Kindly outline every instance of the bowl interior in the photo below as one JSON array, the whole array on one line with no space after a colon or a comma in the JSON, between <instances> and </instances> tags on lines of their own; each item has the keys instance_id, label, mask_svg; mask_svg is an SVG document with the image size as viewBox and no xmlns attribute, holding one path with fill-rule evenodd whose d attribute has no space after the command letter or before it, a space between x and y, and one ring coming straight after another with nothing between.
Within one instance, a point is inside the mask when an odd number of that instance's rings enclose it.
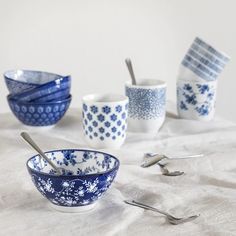
<instances>
[{"instance_id":1,"label":"bowl interior","mask_svg":"<svg viewBox=\"0 0 236 236\"><path fill-rule=\"evenodd\" d=\"M65 175L78 175L82 176L85 175L98 174L105 173L110 171L119 165L119 160L109 154L90 150L57 150L55 151L51 151L46 153L47 157L48 157L53 161L55 165L66 170ZM42 173L47 174L55 174L55 172L47 162L42 159L38 154L27 161L27 166L32 170Z\"/></svg>"},{"instance_id":2,"label":"bowl interior","mask_svg":"<svg viewBox=\"0 0 236 236\"><path fill-rule=\"evenodd\" d=\"M37 71L19 70L11 70L13 71L8 71L4 74L6 78L18 81L19 82L34 84L36 84L40 85L54 80L62 78L62 76L56 74L45 72Z\"/></svg>"}]
</instances>

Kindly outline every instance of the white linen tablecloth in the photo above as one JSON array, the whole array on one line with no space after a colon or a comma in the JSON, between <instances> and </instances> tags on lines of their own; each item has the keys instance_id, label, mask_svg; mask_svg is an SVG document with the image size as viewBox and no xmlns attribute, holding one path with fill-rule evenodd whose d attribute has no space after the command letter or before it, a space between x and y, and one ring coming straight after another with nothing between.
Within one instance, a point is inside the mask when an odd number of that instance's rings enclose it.
<instances>
[{"instance_id":1,"label":"white linen tablecloth","mask_svg":"<svg viewBox=\"0 0 236 236\"><path fill-rule=\"evenodd\" d=\"M218 119L211 122L203 122L178 119L174 117L167 117L163 127L157 135L153 135L129 133L125 143L120 150L103 149L117 156L121 163L119 172L112 186L99 202L95 210L82 214L57 212L49 207L47 200L43 198L33 185L26 169L26 160L35 153L20 137L20 131L27 130L45 151L60 148L86 148L87 146L83 139L81 120L81 111L74 109L70 109L64 118L54 127L50 129L44 128L29 128L21 124L11 113L0 114L0 225L0 235L96 235L130 235L179 235L183 236L212 235L236 235L236 125L230 122ZM160 169L156 166L144 169L140 167L145 152L155 152L164 153L171 156L204 153L206 157L180 160L170 160L170 168L184 170L187 174L177 177L170 177L161 175ZM159 214L124 204L124 199L135 199L171 212L177 216L181 216L201 213L200 217L194 221L180 225L171 225Z\"/></svg>"}]
</instances>

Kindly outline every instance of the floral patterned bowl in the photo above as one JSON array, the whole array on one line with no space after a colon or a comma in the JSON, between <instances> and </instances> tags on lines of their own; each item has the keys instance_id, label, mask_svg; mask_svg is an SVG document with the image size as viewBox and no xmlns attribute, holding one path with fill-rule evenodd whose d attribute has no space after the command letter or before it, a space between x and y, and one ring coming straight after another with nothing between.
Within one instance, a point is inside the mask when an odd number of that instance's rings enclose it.
<instances>
[{"instance_id":1,"label":"floral patterned bowl","mask_svg":"<svg viewBox=\"0 0 236 236\"><path fill-rule=\"evenodd\" d=\"M29 90L34 89L43 84L62 78L62 76L56 74L45 72L38 71L24 70L11 70L4 73L5 82L10 93L11 94L19 94L26 91L31 91Z\"/></svg>"},{"instance_id":2,"label":"floral patterned bowl","mask_svg":"<svg viewBox=\"0 0 236 236\"><path fill-rule=\"evenodd\" d=\"M65 174L58 176L48 163L43 160L37 155L30 158L27 162L27 168L34 184L40 193L51 202L53 207L58 210L68 212L78 212L92 209L97 200L107 191L114 179L119 168L119 160L113 156L109 154L92 150L74 149L68 149L66 150L58 150L46 152L46 154L54 163L56 165L62 168L67 172Z\"/></svg>"},{"instance_id":3,"label":"floral patterned bowl","mask_svg":"<svg viewBox=\"0 0 236 236\"><path fill-rule=\"evenodd\" d=\"M43 102L33 103L20 101L9 96L8 94L7 100L8 98L8 103L13 113L23 124L31 126L48 126L56 124L64 115L69 107L72 98L71 94L65 99L57 101L47 102Z\"/></svg>"}]
</instances>

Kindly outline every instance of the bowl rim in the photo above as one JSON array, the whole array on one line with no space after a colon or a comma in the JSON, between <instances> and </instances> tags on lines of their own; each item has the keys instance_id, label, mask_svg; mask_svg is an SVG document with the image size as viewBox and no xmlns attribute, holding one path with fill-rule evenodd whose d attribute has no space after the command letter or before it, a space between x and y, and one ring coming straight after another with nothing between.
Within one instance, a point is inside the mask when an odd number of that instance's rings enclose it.
<instances>
[{"instance_id":1,"label":"bowl rim","mask_svg":"<svg viewBox=\"0 0 236 236\"><path fill-rule=\"evenodd\" d=\"M68 84L68 87L70 90L71 86L71 76L69 75L67 76L61 77L43 84L41 84L34 88L29 90L24 91L20 93L14 94L10 94L10 97L17 99L22 99L26 97L32 97L34 94L44 90L47 90L49 86L50 87L57 87L58 89L57 91L63 90L65 89L58 88L58 80L60 80L60 85L64 84ZM48 93L44 96L51 94L52 93ZM36 100L38 98L37 96Z\"/></svg>"},{"instance_id":2,"label":"bowl rim","mask_svg":"<svg viewBox=\"0 0 236 236\"><path fill-rule=\"evenodd\" d=\"M129 99L126 95L115 93L91 93L93 94L88 94L82 97L82 103L89 105L93 104L98 106L99 105L110 105L125 104L130 101L129 100ZM110 101L99 101L104 99L104 97L108 100L111 100L109 99L114 98Z\"/></svg>"},{"instance_id":3,"label":"bowl rim","mask_svg":"<svg viewBox=\"0 0 236 236\"><path fill-rule=\"evenodd\" d=\"M89 176L98 176L111 172L120 166L120 162L118 158L111 154L106 152L99 151L92 149L76 149L70 148L72 149L60 149L52 150L44 152L44 153L48 153L61 151L65 150L76 151L86 151L95 152L97 153L109 155L111 157L115 159L116 163L114 167L106 171L101 172L97 173L88 174L82 175L56 175L43 172L38 171L33 169L30 167L29 166L29 162L34 158L37 156L39 156L39 154L35 155L31 157L26 161L26 165L27 169L37 174L40 174L44 176L48 176L56 178L66 177L67 178L71 178L78 177L83 178Z\"/></svg>"},{"instance_id":4,"label":"bowl rim","mask_svg":"<svg viewBox=\"0 0 236 236\"><path fill-rule=\"evenodd\" d=\"M16 102L17 104L28 105L33 105L31 106L38 105L48 105L57 104L69 101L73 100L72 99L72 94L69 94L68 97L62 100L57 101L45 102L27 102L19 100L15 99L17 98L11 97L10 93L7 97L7 100L10 102Z\"/></svg>"},{"instance_id":5,"label":"bowl rim","mask_svg":"<svg viewBox=\"0 0 236 236\"><path fill-rule=\"evenodd\" d=\"M7 73L12 72L22 71L23 72L28 72L41 73L45 73L53 75L59 76L63 78L63 77L67 77L65 76L64 76L54 73L46 71L35 70L19 69L10 69L12 70L8 70L3 73L4 78L7 79L12 80L10 81L15 81L21 83L30 85L34 85L39 86L44 84L30 83L26 82L17 80L12 78L8 76L7 77ZM53 79L52 81L54 81ZM49 82L51 82L50 80Z\"/></svg>"}]
</instances>

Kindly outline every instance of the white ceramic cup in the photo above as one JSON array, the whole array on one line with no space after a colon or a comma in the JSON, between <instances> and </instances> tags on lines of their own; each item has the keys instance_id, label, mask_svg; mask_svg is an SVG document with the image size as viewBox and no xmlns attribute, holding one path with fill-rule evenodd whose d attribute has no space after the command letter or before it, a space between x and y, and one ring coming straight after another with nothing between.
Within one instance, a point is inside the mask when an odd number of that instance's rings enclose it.
<instances>
[{"instance_id":1,"label":"white ceramic cup","mask_svg":"<svg viewBox=\"0 0 236 236\"><path fill-rule=\"evenodd\" d=\"M128 99L125 95L111 94L91 94L83 97L83 127L84 131L85 139L89 145L94 148L118 148L124 143L126 136L127 123L128 111Z\"/></svg>"},{"instance_id":2,"label":"white ceramic cup","mask_svg":"<svg viewBox=\"0 0 236 236\"><path fill-rule=\"evenodd\" d=\"M139 79L137 85L132 85L130 81L127 81L125 85L126 96L129 98L129 111L128 120L129 130L133 132L142 132L153 133L158 132L164 121L166 112L165 106L166 102L166 82L158 80L152 79Z\"/></svg>"},{"instance_id":3,"label":"white ceramic cup","mask_svg":"<svg viewBox=\"0 0 236 236\"><path fill-rule=\"evenodd\" d=\"M178 80L177 83L177 108L180 118L189 119L199 120L204 121L209 121L214 118L215 110L216 95L217 85L217 81L210 81L200 82L192 81Z\"/></svg>"}]
</instances>

